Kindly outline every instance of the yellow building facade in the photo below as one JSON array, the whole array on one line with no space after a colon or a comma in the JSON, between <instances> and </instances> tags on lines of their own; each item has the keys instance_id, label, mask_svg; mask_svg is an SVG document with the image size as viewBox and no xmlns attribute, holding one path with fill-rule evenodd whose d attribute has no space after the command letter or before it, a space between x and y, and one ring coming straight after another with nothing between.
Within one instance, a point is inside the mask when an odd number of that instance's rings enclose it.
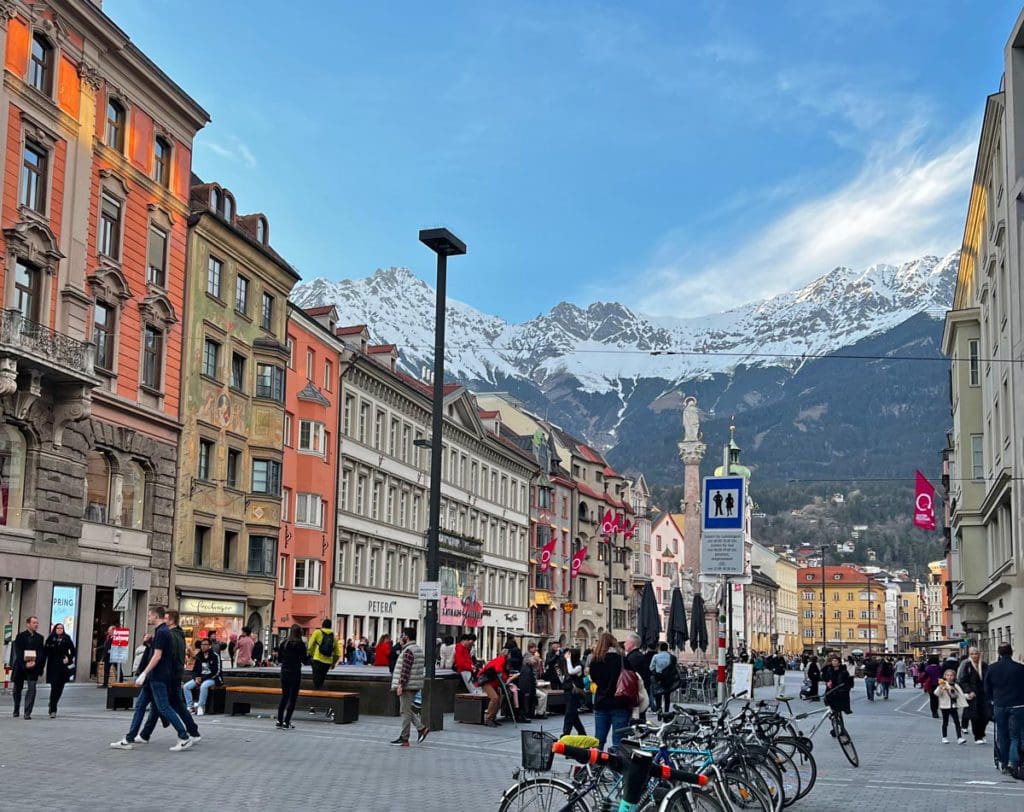
<instances>
[{"instance_id":1,"label":"yellow building facade","mask_svg":"<svg viewBox=\"0 0 1024 812\"><path fill-rule=\"evenodd\" d=\"M884 606L885 602L885 589L866 574L850 566L802 567L797 575L800 634L802 650L807 653L817 653L824 647L841 651L844 656L854 651L884 650L885 632ZM824 572L824 605L822 600L823 568Z\"/></svg>"}]
</instances>

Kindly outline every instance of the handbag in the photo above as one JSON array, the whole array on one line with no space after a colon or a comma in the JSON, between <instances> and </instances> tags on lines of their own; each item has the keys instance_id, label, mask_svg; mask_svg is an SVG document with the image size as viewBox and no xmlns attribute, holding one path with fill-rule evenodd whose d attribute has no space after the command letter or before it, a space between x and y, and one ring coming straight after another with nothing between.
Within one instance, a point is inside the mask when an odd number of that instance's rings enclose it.
<instances>
[{"instance_id":1,"label":"handbag","mask_svg":"<svg viewBox=\"0 0 1024 812\"><path fill-rule=\"evenodd\" d=\"M640 699L639 692L639 677L635 672L623 667L620 672L616 685L615 696L618 699L624 699L630 708L636 707L639 703Z\"/></svg>"}]
</instances>

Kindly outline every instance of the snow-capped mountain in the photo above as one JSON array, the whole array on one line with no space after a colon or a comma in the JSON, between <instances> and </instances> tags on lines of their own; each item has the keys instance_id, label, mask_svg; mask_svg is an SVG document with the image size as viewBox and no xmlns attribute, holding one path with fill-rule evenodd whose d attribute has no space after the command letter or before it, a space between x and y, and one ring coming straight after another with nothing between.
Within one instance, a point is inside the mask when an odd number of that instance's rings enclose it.
<instances>
[{"instance_id":1,"label":"snow-capped mountain","mask_svg":"<svg viewBox=\"0 0 1024 812\"><path fill-rule=\"evenodd\" d=\"M563 301L545 315L520 324L510 323L450 299L447 317L446 372L464 382L493 384L510 379L528 381L544 390L563 375L573 376L582 391L595 394L620 391L624 380L659 379L672 383L729 372L739 365L798 367L803 357L832 352L894 327L922 311L937 316L949 308L960 252L941 257L928 256L898 265L878 264L859 271L839 266L800 289L718 314L688 318L650 317L619 303L594 303L585 309ZM335 303L344 324L366 323L375 342L398 344L404 368L415 374L432 361L434 290L405 268L387 268L363 280L332 282L321 278L298 284L291 298L301 307Z\"/></svg>"}]
</instances>

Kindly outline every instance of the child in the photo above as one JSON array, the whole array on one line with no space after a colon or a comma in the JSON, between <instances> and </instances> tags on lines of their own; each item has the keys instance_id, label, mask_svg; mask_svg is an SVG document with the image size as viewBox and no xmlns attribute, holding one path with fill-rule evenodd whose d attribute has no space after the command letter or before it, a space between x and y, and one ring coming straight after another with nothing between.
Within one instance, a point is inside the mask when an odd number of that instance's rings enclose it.
<instances>
[{"instance_id":1,"label":"child","mask_svg":"<svg viewBox=\"0 0 1024 812\"><path fill-rule=\"evenodd\" d=\"M938 703L942 713L942 743L949 743L947 736L949 718L953 719L956 731L958 744L963 745L966 741L962 734L960 720L960 714L969 704L964 692L955 682L955 672L951 669L947 669L935 688L933 692L938 699Z\"/></svg>"}]
</instances>

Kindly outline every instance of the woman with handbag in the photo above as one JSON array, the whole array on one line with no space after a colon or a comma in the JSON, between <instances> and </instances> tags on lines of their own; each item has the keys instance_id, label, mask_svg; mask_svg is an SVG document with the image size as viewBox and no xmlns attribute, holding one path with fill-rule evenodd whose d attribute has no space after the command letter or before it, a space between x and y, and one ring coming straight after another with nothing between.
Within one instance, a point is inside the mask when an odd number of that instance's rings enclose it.
<instances>
[{"instance_id":1,"label":"woman with handbag","mask_svg":"<svg viewBox=\"0 0 1024 812\"><path fill-rule=\"evenodd\" d=\"M620 676L623 671L623 659L617 647L615 638L609 633L605 632L600 637L591 657L589 672L594 694L595 736L599 741L598 750L603 749L610 730L613 749L618 747L622 737L620 730L629 724L631 707L629 697L619 695Z\"/></svg>"},{"instance_id":2,"label":"woman with handbag","mask_svg":"<svg viewBox=\"0 0 1024 812\"><path fill-rule=\"evenodd\" d=\"M72 672L76 656L76 648L70 636L66 635L64 625L56 622L44 645L46 656L45 662L46 680L50 686L49 707L49 715L51 719L56 717L58 704Z\"/></svg>"},{"instance_id":3,"label":"woman with handbag","mask_svg":"<svg viewBox=\"0 0 1024 812\"><path fill-rule=\"evenodd\" d=\"M985 744L986 728L991 714L989 701L984 689L984 679L988 669L988 664L982 661L980 651L974 647L970 647L968 658L961 663L957 675L957 682L962 689L968 701L968 706L963 712L963 728L966 732L969 722L976 744Z\"/></svg>"}]
</instances>

